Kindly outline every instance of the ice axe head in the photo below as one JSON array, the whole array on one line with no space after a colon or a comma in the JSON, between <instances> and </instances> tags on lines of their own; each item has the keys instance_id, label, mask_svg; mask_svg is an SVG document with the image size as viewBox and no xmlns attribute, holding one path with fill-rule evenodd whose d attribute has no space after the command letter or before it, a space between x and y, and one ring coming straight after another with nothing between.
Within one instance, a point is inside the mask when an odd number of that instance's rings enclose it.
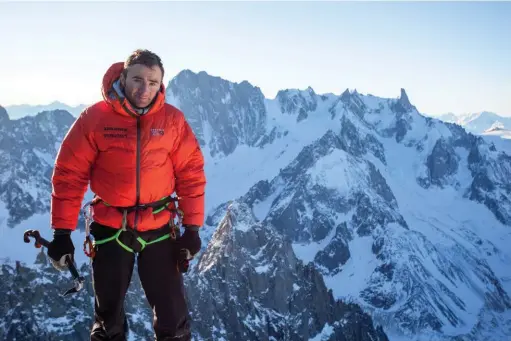
<instances>
[{"instance_id":1,"label":"ice axe head","mask_svg":"<svg viewBox=\"0 0 511 341\"><path fill-rule=\"evenodd\" d=\"M74 282L74 286L65 292L62 296L66 296L78 292L83 288L83 284L85 280L83 276L80 276L73 262L73 259L69 257L66 257L66 262L68 269L73 277ZM42 245L47 248L51 243L42 237L41 238L39 231L35 230L26 230L23 237L25 243L30 243L30 237L33 237L35 240L35 247L39 249Z\"/></svg>"},{"instance_id":2,"label":"ice axe head","mask_svg":"<svg viewBox=\"0 0 511 341\"><path fill-rule=\"evenodd\" d=\"M41 248L42 246L46 246L44 242L44 240L40 235L39 231L35 230L28 230L24 232L24 234L23 238L25 243L30 243L30 239L28 238L32 237L35 239L34 246L37 248Z\"/></svg>"}]
</instances>

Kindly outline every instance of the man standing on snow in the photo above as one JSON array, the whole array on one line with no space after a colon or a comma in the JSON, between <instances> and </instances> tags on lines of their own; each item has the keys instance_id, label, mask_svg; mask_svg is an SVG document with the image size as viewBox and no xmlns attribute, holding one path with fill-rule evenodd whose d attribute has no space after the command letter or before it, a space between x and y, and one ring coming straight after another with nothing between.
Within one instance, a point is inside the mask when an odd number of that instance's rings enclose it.
<instances>
[{"instance_id":1,"label":"man standing on snow","mask_svg":"<svg viewBox=\"0 0 511 341\"><path fill-rule=\"evenodd\" d=\"M51 223L55 236L48 249L48 254L56 268L63 269L65 255L74 255L74 247L70 235L76 227L81 204L89 184L95 195L90 229L96 243L93 261L93 285L95 293L95 310L91 336L92 341L126 341L124 302L136 257L142 286L154 314L153 325L157 340L191 340L190 320L183 284L183 278L177 266L179 249L187 249L193 256L201 250L201 240L198 232L204 221L204 202L205 180L203 156L195 136L181 111L165 102L164 71L160 58L148 50L136 50L126 61L113 64L104 75L102 86L103 100L85 109L71 127L64 139L58 153L52 178ZM184 214L183 218L184 234L177 238L172 232L169 224L176 209L170 195L176 192L179 208Z\"/></svg>"}]
</instances>

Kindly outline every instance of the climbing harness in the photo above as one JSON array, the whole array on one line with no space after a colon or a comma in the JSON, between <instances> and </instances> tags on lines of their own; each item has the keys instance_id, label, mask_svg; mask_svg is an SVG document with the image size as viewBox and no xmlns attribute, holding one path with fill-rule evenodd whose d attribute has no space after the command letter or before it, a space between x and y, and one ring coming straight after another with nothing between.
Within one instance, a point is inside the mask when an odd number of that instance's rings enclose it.
<instances>
[{"instance_id":1,"label":"climbing harness","mask_svg":"<svg viewBox=\"0 0 511 341\"><path fill-rule=\"evenodd\" d=\"M130 252L137 253L142 251L148 245L153 244L171 238L175 240L180 232L183 219L183 212L177 208L169 208L170 203L178 201L179 198L170 196L165 197L158 201L146 204L140 204L135 206L125 207L120 207L112 206L113 207L119 210L123 215L121 228L112 236L104 239L92 241L90 234L90 226L92 222L92 210L94 205L101 203L107 206L111 205L97 196L83 206L82 211L85 221L85 240L83 244L83 252L91 259L95 257L95 249L96 245L101 245L115 240L121 247ZM153 214L156 214L166 209L173 213L169 222L170 232L154 240L147 242L139 236L135 229L127 228L127 214L136 210L141 210L153 207ZM139 244L139 248L135 248L130 247L121 241L123 233L131 233Z\"/></svg>"}]
</instances>

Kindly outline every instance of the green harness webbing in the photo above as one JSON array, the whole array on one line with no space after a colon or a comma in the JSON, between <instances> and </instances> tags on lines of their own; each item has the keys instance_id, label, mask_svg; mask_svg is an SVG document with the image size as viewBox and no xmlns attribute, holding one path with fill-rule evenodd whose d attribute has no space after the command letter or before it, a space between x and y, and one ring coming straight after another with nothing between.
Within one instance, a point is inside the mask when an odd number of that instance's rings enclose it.
<instances>
[{"instance_id":1,"label":"green harness webbing","mask_svg":"<svg viewBox=\"0 0 511 341\"><path fill-rule=\"evenodd\" d=\"M116 234L110 237L100 240L94 241L93 245L99 245L104 244L111 241L116 240L118 244L126 250L133 253L135 252L134 250L123 243L119 240L119 236L123 231L122 229L118 229L120 230L116 232ZM171 233L167 234L150 242L147 242L140 237L141 236L137 236L136 240L142 245L142 247L141 251L148 245L162 241L167 239L171 237Z\"/></svg>"},{"instance_id":2,"label":"green harness webbing","mask_svg":"<svg viewBox=\"0 0 511 341\"><path fill-rule=\"evenodd\" d=\"M122 247L129 252L135 253L136 251L120 241L119 237L123 231L127 231L127 218L128 208L122 208L123 216L122 226L113 236L103 239L94 241L92 246L104 244L110 242L114 240ZM171 232L160 237L152 241L147 242L139 236L136 236L136 240L140 243L142 247L140 251L144 250L147 245L153 244L167 239L176 237L175 230L180 228L174 224L172 219L168 222L171 227ZM152 212L154 215L168 208L168 205L173 201L171 197L164 197L157 202L165 201L164 200L169 198L168 202L164 202L163 205ZM182 213L180 210L176 209L178 215L182 220ZM101 200L102 203L107 206L111 206L106 201ZM148 205L147 205L147 207L153 207Z\"/></svg>"}]
</instances>

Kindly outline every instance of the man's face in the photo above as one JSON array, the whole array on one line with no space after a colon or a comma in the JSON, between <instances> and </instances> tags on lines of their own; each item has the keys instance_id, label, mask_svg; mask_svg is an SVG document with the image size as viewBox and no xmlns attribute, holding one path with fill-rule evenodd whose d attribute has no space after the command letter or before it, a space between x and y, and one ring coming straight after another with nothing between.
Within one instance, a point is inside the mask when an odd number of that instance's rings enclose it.
<instances>
[{"instance_id":1,"label":"man's face","mask_svg":"<svg viewBox=\"0 0 511 341\"><path fill-rule=\"evenodd\" d=\"M158 66L154 66L151 68L141 64L135 64L127 68L126 78L121 74L121 82L124 87L124 91L127 98L131 103L133 105L139 108L145 108L150 104L157 94L160 88L162 80L162 71Z\"/></svg>"}]
</instances>

